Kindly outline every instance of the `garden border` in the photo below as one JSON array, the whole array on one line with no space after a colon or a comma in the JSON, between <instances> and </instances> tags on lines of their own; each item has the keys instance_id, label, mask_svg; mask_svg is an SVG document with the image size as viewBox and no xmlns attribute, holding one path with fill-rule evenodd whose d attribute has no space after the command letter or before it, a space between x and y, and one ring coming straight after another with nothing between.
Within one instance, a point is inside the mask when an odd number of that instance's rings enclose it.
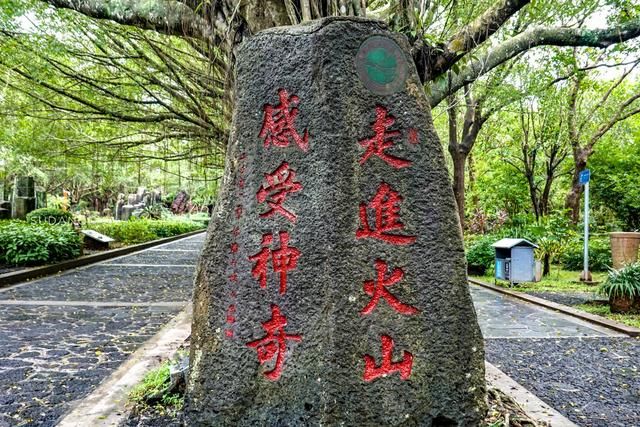
<instances>
[{"instance_id":1,"label":"garden border","mask_svg":"<svg viewBox=\"0 0 640 427\"><path fill-rule=\"evenodd\" d=\"M54 274L63 271L118 257L149 248L206 232L206 228L178 235L115 249L84 256L54 264L46 265L8 273L0 274L0 288L7 287L20 282Z\"/></svg>"},{"instance_id":2,"label":"garden border","mask_svg":"<svg viewBox=\"0 0 640 427\"><path fill-rule=\"evenodd\" d=\"M468 278L469 282L494 291L540 306L569 315L623 333L632 337L636 337L640 336L640 329L596 315L589 313L564 305L553 302L524 293L511 290L474 279Z\"/></svg>"}]
</instances>

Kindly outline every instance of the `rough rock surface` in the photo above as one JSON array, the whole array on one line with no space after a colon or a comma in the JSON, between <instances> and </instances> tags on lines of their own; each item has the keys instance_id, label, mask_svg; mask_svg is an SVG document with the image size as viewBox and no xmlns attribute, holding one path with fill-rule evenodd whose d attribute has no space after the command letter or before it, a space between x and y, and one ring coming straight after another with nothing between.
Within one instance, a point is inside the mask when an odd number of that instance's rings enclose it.
<instances>
[{"instance_id":1,"label":"rough rock surface","mask_svg":"<svg viewBox=\"0 0 640 427\"><path fill-rule=\"evenodd\" d=\"M237 100L222 192L212 218L197 277L186 415L189 425L376 425L475 426L483 419L485 407L484 358L483 344L466 281L464 255L451 187L439 141L405 39L374 21L351 19L327 19L300 26L276 28L258 34L241 46L237 58ZM372 36L378 36L369 52L358 51ZM286 327L277 328L277 318L286 318ZM289 253L280 251L288 240ZM280 171L279 179L266 176ZM366 88L362 75L371 79Z\"/></svg>"}]
</instances>

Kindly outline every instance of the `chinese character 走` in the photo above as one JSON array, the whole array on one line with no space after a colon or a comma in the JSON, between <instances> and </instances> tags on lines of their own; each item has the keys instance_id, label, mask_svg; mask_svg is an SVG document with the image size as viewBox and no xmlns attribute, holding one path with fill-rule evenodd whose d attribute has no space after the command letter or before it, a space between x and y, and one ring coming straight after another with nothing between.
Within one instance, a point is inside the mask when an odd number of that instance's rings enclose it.
<instances>
[{"instance_id":1,"label":"chinese character \u8d70","mask_svg":"<svg viewBox=\"0 0 640 427\"><path fill-rule=\"evenodd\" d=\"M309 144L308 140L309 136L306 129L301 137L298 133L295 128L294 122L299 111L297 107L299 100L298 96L294 95L289 96L288 92L284 89L278 90L279 104L275 105L266 104L263 109L264 113L263 123L259 135L260 138L264 138L264 146L273 145L279 147L288 147L292 139L304 152L308 151Z\"/></svg>"},{"instance_id":2,"label":"chinese character \u8d70","mask_svg":"<svg viewBox=\"0 0 640 427\"><path fill-rule=\"evenodd\" d=\"M360 239L365 238L375 238L396 245L407 245L415 242L416 237L412 236L392 234L388 231L401 230L405 227L400 221L400 203L403 199L398 192L394 191L389 184L382 182L375 195L369 204L361 203L360 208L360 217L361 227L356 232L356 238ZM375 213L375 227L370 229L368 217L368 209L373 209Z\"/></svg>"},{"instance_id":3,"label":"chinese character \u8d70","mask_svg":"<svg viewBox=\"0 0 640 427\"><path fill-rule=\"evenodd\" d=\"M286 341L296 341L298 342L302 340L302 336L297 334L286 334L284 328L287 324L287 320L285 316L281 314L280 308L276 305L271 305L272 314L271 319L262 323L262 327L266 331L266 335L262 338L250 342L245 345L251 348L255 348L257 352L259 363L263 364L275 358L275 363L273 369L264 373L265 377L273 381L277 380L281 376L284 364L284 358L286 350Z\"/></svg>"},{"instance_id":4,"label":"chinese character \u8d70","mask_svg":"<svg viewBox=\"0 0 640 427\"><path fill-rule=\"evenodd\" d=\"M371 296L371 301L360 311L363 316L371 313L377 305L381 298L385 299L390 306L399 313L406 315L412 315L420 312L417 308L403 303L388 290L386 288L391 286L400 281L404 276L404 272L399 268L395 268L387 278L388 267L387 263L381 260L375 260L376 278L373 280L364 282L363 288L366 294Z\"/></svg>"},{"instance_id":5,"label":"chinese character \u8d70","mask_svg":"<svg viewBox=\"0 0 640 427\"><path fill-rule=\"evenodd\" d=\"M393 146L393 138L400 136L402 132L395 130L391 131L387 130L395 123L395 119L392 115L388 115L387 109L382 106L375 106L376 119L372 124L372 128L375 134L372 138L360 140L359 144L366 149L359 162L362 165L373 155L377 156L388 164L398 169L410 166L411 161L397 157L387 153L385 151Z\"/></svg>"},{"instance_id":6,"label":"chinese character \u8d70","mask_svg":"<svg viewBox=\"0 0 640 427\"><path fill-rule=\"evenodd\" d=\"M382 360L380 366L376 366L375 359L369 355L364 355L365 367L363 378L366 382L370 382L377 378L386 376L393 373L398 372L402 380L407 380L411 374L413 358L412 354L407 351L403 351L403 360L396 362L392 362L392 356L394 345L392 338L386 335L381 335L382 347Z\"/></svg>"},{"instance_id":7,"label":"chinese character \u8d70","mask_svg":"<svg viewBox=\"0 0 640 427\"><path fill-rule=\"evenodd\" d=\"M304 187L298 182L294 181L295 177L295 171L289 168L289 164L285 161L272 173L265 175L266 184L261 185L256 195L258 202L262 203L266 202L270 208L267 212L261 213L259 217L269 217L276 213L278 213L290 221L296 223L297 216L292 212L284 208L283 204L286 199L288 194L300 191Z\"/></svg>"},{"instance_id":8,"label":"chinese character \u8d70","mask_svg":"<svg viewBox=\"0 0 640 427\"><path fill-rule=\"evenodd\" d=\"M252 270L252 274L254 278L258 279L261 288L266 288L267 282L268 264L271 260L273 271L280 274L280 280L279 293L282 294L286 293L287 285L287 272L296 268L301 252L296 248L288 245L290 238L289 233L285 231L279 232L280 248L273 250L270 248L273 242L273 235L270 233L263 235L260 252L248 258L255 264Z\"/></svg>"}]
</instances>

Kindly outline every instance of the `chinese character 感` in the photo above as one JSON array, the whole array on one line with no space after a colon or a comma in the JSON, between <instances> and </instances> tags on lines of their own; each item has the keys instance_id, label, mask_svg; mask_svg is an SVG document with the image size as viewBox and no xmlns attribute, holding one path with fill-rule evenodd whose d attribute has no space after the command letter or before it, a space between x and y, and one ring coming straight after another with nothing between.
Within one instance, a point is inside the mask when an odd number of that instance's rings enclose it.
<instances>
[{"instance_id":1,"label":"chinese character \u611f","mask_svg":"<svg viewBox=\"0 0 640 427\"><path fill-rule=\"evenodd\" d=\"M267 147L271 144L278 147L288 147L292 139L305 153L308 149L308 131L305 130L302 137L298 134L295 128L294 122L299 111L296 106L299 102L299 98L295 95L289 96L288 92L284 89L279 89L278 94L280 103L274 106L267 104L263 107L264 113L263 123L259 135L260 138L264 138L264 146Z\"/></svg>"},{"instance_id":2,"label":"chinese character \u611f","mask_svg":"<svg viewBox=\"0 0 640 427\"><path fill-rule=\"evenodd\" d=\"M368 355L364 355L365 367L363 378L367 383L377 378L382 377L395 372L399 372L402 380L407 380L411 374L413 358L412 354L407 351L404 351L403 356L403 360L398 362L391 362L394 345L394 343L391 337L386 335L381 335L382 347L382 360L380 366L376 366L374 357Z\"/></svg>"},{"instance_id":3,"label":"chinese character \u611f","mask_svg":"<svg viewBox=\"0 0 640 427\"><path fill-rule=\"evenodd\" d=\"M261 213L259 217L269 217L276 213L280 214L292 222L296 222L297 216L292 212L284 208L283 204L288 194L300 191L304 187L298 182L294 181L295 177L295 171L290 169L288 164L285 160L272 174L265 174L266 184L261 186L256 195L258 202L262 203L266 202L270 208L267 212Z\"/></svg>"},{"instance_id":4,"label":"chinese character \u611f","mask_svg":"<svg viewBox=\"0 0 640 427\"><path fill-rule=\"evenodd\" d=\"M395 268L387 278L388 267L387 263L381 260L375 260L376 278L370 281L365 281L363 287L366 294L371 296L371 301L360 311L363 316L371 313L377 305L381 298L385 299L390 306L399 313L406 315L412 315L418 313L418 309L412 306L404 304L386 289L396 283L403 279L404 273L401 268Z\"/></svg>"},{"instance_id":5,"label":"chinese character \u611f","mask_svg":"<svg viewBox=\"0 0 640 427\"><path fill-rule=\"evenodd\" d=\"M369 204L361 203L360 208L360 216L361 228L356 231L356 238L360 239L369 237L378 239L396 245L406 245L415 242L417 237L387 233L390 231L403 229L404 225L399 221L400 202L403 200L399 193L393 190L390 185L383 182L380 185L375 195ZM370 228L368 218L367 209L373 209L375 213L375 228Z\"/></svg>"},{"instance_id":6,"label":"chinese character \u611f","mask_svg":"<svg viewBox=\"0 0 640 427\"><path fill-rule=\"evenodd\" d=\"M388 115L387 109L382 106L375 106L376 118L372 125L375 135L368 139L359 140L359 144L366 149L359 162L362 165L373 155L377 156L388 164L398 169L410 166L412 161L399 158L390 154L386 153L387 149L393 146L393 138L397 137L401 135L400 130L389 131L388 129L395 123L395 119L392 115Z\"/></svg>"},{"instance_id":7,"label":"chinese character \u611f","mask_svg":"<svg viewBox=\"0 0 640 427\"><path fill-rule=\"evenodd\" d=\"M261 288L266 288L267 280L268 263L271 258L273 271L280 274L280 280L279 293L282 294L286 293L287 283L287 272L296 268L301 253L297 248L289 246L289 233L285 231L279 232L280 248L272 251L270 247L273 241L273 237L271 233L265 234L262 239L262 250L248 259L256 264L252 269L252 274L259 282Z\"/></svg>"},{"instance_id":8,"label":"chinese character \u611f","mask_svg":"<svg viewBox=\"0 0 640 427\"><path fill-rule=\"evenodd\" d=\"M259 363L262 364L271 360L275 357L275 363L273 369L264 373L265 377L272 381L278 380L282 373L287 340L300 342L303 336L296 334L286 334L284 328L287 324L287 320L285 316L281 314L280 308L276 305L271 305L272 315L271 319L262 323L262 327L268 333L262 338L245 344L251 348L255 348L257 352Z\"/></svg>"}]
</instances>

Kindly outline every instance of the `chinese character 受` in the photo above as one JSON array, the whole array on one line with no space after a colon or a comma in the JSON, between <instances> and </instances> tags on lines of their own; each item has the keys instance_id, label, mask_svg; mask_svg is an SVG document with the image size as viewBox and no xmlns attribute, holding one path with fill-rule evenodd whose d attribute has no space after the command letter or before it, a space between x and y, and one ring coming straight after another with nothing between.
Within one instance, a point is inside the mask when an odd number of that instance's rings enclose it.
<instances>
[{"instance_id":1,"label":"chinese character \u53d7","mask_svg":"<svg viewBox=\"0 0 640 427\"><path fill-rule=\"evenodd\" d=\"M262 217L269 217L276 213L281 215L292 222L296 222L297 216L292 212L284 208L283 204L286 199L288 194L297 192L303 189L301 184L295 181L295 171L289 168L289 164L285 161L272 173L264 175L266 182L259 189L256 195L258 202L262 203L266 202L271 209L259 215Z\"/></svg>"},{"instance_id":2,"label":"chinese character \u53d7","mask_svg":"<svg viewBox=\"0 0 640 427\"><path fill-rule=\"evenodd\" d=\"M404 272L399 268L395 268L387 278L388 267L387 263L381 260L375 260L376 278L373 280L365 281L363 287L366 294L371 296L371 301L360 311L363 316L371 313L377 305L381 298L385 299L392 308L399 313L406 315L412 315L418 313L418 309L412 306L404 304L396 297L392 294L386 288L391 286L400 281L404 276Z\"/></svg>"}]
</instances>

